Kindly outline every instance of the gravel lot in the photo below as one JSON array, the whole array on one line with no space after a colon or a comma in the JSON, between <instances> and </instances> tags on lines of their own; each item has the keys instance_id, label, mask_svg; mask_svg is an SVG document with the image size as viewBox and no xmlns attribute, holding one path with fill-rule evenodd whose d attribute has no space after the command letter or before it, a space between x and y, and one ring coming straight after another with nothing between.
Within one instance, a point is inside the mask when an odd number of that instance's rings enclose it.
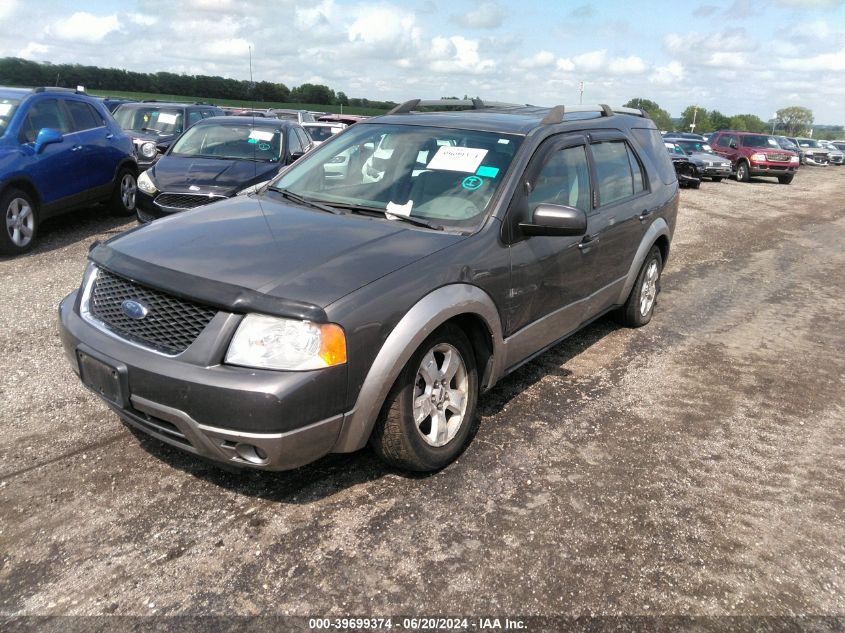
<instances>
[{"instance_id":1,"label":"gravel lot","mask_svg":"<svg viewBox=\"0 0 845 633\"><path fill-rule=\"evenodd\" d=\"M385 468L368 452L330 457L291 473L228 472L145 437L136 437L77 381L60 349L55 307L81 280L88 244L134 226L93 209L45 225L37 250L25 257L0 261L0 616L55 615L242 614L357 615L510 614L845 615L845 199L845 168L803 168L789 187L770 181L703 183L700 190L683 190L679 221L654 320L645 328L627 331L604 318L506 379L480 403L481 419L475 440L457 463L430 477L408 477Z\"/></svg>"}]
</instances>

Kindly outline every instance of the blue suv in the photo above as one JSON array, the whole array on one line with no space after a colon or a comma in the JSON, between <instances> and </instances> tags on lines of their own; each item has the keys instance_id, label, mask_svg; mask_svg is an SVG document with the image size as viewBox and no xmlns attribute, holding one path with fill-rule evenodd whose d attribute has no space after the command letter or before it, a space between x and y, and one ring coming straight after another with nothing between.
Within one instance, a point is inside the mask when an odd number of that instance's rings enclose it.
<instances>
[{"instance_id":1,"label":"blue suv","mask_svg":"<svg viewBox=\"0 0 845 633\"><path fill-rule=\"evenodd\" d=\"M6 220L0 228L0 255L15 255L26 252L33 246L40 223L46 219L77 208L100 202L106 202L116 215L132 215L135 209L137 166L132 143L101 102L82 93L70 89L50 88L21 89L0 87L0 211Z\"/></svg>"}]
</instances>

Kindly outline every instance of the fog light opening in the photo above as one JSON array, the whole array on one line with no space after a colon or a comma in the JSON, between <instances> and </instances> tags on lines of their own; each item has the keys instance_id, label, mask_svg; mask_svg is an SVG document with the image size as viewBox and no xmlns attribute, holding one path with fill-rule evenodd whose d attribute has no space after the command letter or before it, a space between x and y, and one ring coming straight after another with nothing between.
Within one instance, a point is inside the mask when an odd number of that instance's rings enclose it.
<instances>
[{"instance_id":1,"label":"fog light opening","mask_svg":"<svg viewBox=\"0 0 845 633\"><path fill-rule=\"evenodd\" d=\"M268 458L267 453L262 449L253 445L245 443L238 443L235 447L235 451L240 458L248 462L259 465L267 464Z\"/></svg>"}]
</instances>

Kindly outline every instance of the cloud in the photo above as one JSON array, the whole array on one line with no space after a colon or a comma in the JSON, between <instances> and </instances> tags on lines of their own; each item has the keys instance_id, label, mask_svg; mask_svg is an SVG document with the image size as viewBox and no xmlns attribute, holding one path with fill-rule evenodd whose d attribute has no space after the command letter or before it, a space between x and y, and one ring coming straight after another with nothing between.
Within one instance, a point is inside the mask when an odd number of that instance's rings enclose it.
<instances>
[{"instance_id":1,"label":"cloud","mask_svg":"<svg viewBox=\"0 0 845 633\"><path fill-rule=\"evenodd\" d=\"M568 12L567 17L575 19L585 19L593 17L596 15L596 10L592 5L586 4L574 8Z\"/></svg>"},{"instance_id":2,"label":"cloud","mask_svg":"<svg viewBox=\"0 0 845 633\"><path fill-rule=\"evenodd\" d=\"M826 53L804 58L780 59L777 65L780 69L798 71L811 71L817 73L821 73L828 72L833 73L845 71L845 46L838 51L831 53Z\"/></svg>"},{"instance_id":3,"label":"cloud","mask_svg":"<svg viewBox=\"0 0 845 633\"><path fill-rule=\"evenodd\" d=\"M152 15L140 13L130 13L126 15L128 19L132 24L136 24L142 26L152 26L158 23L158 18Z\"/></svg>"},{"instance_id":4,"label":"cloud","mask_svg":"<svg viewBox=\"0 0 845 633\"><path fill-rule=\"evenodd\" d=\"M546 68L555 64L556 58L552 52L548 51L540 51L531 57L520 61L518 63L520 67L528 69Z\"/></svg>"},{"instance_id":5,"label":"cloud","mask_svg":"<svg viewBox=\"0 0 845 633\"><path fill-rule=\"evenodd\" d=\"M820 10L835 9L841 7L845 1L845 0L775 0L775 3L780 6L787 8L802 9L813 9Z\"/></svg>"},{"instance_id":6,"label":"cloud","mask_svg":"<svg viewBox=\"0 0 845 633\"><path fill-rule=\"evenodd\" d=\"M611 59L607 66L608 72L615 75L627 75L640 74L644 73L648 70L648 66L644 60L639 57L633 56L628 57Z\"/></svg>"},{"instance_id":7,"label":"cloud","mask_svg":"<svg viewBox=\"0 0 845 633\"><path fill-rule=\"evenodd\" d=\"M578 70L588 72L595 72L601 70L607 62L607 49L602 49L581 54L572 58L573 63Z\"/></svg>"},{"instance_id":8,"label":"cloud","mask_svg":"<svg viewBox=\"0 0 845 633\"><path fill-rule=\"evenodd\" d=\"M414 15L388 5L363 8L349 26L347 30L347 39L359 49L364 51L398 57L418 46L421 38L420 29L416 26Z\"/></svg>"},{"instance_id":9,"label":"cloud","mask_svg":"<svg viewBox=\"0 0 845 633\"><path fill-rule=\"evenodd\" d=\"M694 32L681 34L675 33L669 33L664 38L664 45L670 53L688 57L692 59L701 57L702 51L709 52L747 52L758 49L758 44L741 26L717 32Z\"/></svg>"},{"instance_id":10,"label":"cloud","mask_svg":"<svg viewBox=\"0 0 845 633\"><path fill-rule=\"evenodd\" d=\"M488 1L482 3L474 10L463 14L453 15L453 19L460 25L466 28L473 29L492 29L501 26L504 16L504 12L497 2Z\"/></svg>"},{"instance_id":11,"label":"cloud","mask_svg":"<svg viewBox=\"0 0 845 633\"><path fill-rule=\"evenodd\" d=\"M76 12L66 19L57 22L49 27L51 33L62 39L70 41L81 41L94 43L102 41L109 33L116 31L121 27L117 15L97 16L87 12Z\"/></svg>"},{"instance_id":12,"label":"cloud","mask_svg":"<svg viewBox=\"0 0 845 633\"><path fill-rule=\"evenodd\" d=\"M16 56L26 59L46 60L46 55L51 51L51 47L37 42L29 42Z\"/></svg>"},{"instance_id":13,"label":"cloud","mask_svg":"<svg viewBox=\"0 0 845 633\"><path fill-rule=\"evenodd\" d=\"M669 64L656 68L649 79L654 83L664 85L668 85L675 84L683 79L685 73L683 65L677 61L671 61Z\"/></svg>"},{"instance_id":14,"label":"cloud","mask_svg":"<svg viewBox=\"0 0 845 633\"><path fill-rule=\"evenodd\" d=\"M461 36L453 36L448 39L448 45L442 42L442 38L435 38L432 42L432 48L436 47L441 55L440 59L433 60L429 66L433 71L441 73L467 73L474 74L486 72L495 67L495 62L490 59L483 59L479 53L479 40L468 39Z\"/></svg>"},{"instance_id":15,"label":"cloud","mask_svg":"<svg viewBox=\"0 0 845 633\"><path fill-rule=\"evenodd\" d=\"M713 5L701 5L692 12L695 17L708 17L714 14L718 11L718 7Z\"/></svg>"},{"instance_id":16,"label":"cloud","mask_svg":"<svg viewBox=\"0 0 845 633\"><path fill-rule=\"evenodd\" d=\"M204 51L209 55L214 57L233 58L240 58L242 59L250 54L250 42L242 38L224 38L211 40L204 46Z\"/></svg>"}]
</instances>

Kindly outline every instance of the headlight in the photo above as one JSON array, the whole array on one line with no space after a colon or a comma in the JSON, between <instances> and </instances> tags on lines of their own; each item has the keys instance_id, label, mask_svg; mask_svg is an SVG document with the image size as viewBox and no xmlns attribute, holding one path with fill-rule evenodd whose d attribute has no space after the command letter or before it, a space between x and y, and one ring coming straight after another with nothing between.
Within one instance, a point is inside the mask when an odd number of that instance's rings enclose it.
<instances>
[{"instance_id":1,"label":"headlight","mask_svg":"<svg viewBox=\"0 0 845 633\"><path fill-rule=\"evenodd\" d=\"M152 158L156 155L157 151L155 143L151 142L145 142L140 145L140 152L143 157L148 158Z\"/></svg>"},{"instance_id":2,"label":"headlight","mask_svg":"<svg viewBox=\"0 0 845 633\"><path fill-rule=\"evenodd\" d=\"M137 180L137 185L140 190L150 195L154 195L157 191L156 187L148 173L148 171L143 171L139 176Z\"/></svg>"},{"instance_id":3,"label":"headlight","mask_svg":"<svg viewBox=\"0 0 845 633\"><path fill-rule=\"evenodd\" d=\"M227 364L278 370L312 370L346 363L346 341L342 328L335 324L318 324L313 322L267 316L258 314L249 314L241 322L229 346L225 360Z\"/></svg>"},{"instance_id":4,"label":"headlight","mask_svg":"<svg viewBox=\"0 0 845 633\"><path fill-rule=\"evenodd\" d=\"M767 160L767 156L765 154L761 153L756 153L751 155L751 157L750 157L752 161L765 161Z\"/></svg>"},{"instance_id":5,"label":"headlight","mask_svg":"<svg viewBox=\"0 0 845 633\"><path fill-rule=\"evenodd\" d=\"M789 162L792 163L798 164L800 161L798 156L794 156L792 157L791 157Z\"/></svg>"}]
</instances>

